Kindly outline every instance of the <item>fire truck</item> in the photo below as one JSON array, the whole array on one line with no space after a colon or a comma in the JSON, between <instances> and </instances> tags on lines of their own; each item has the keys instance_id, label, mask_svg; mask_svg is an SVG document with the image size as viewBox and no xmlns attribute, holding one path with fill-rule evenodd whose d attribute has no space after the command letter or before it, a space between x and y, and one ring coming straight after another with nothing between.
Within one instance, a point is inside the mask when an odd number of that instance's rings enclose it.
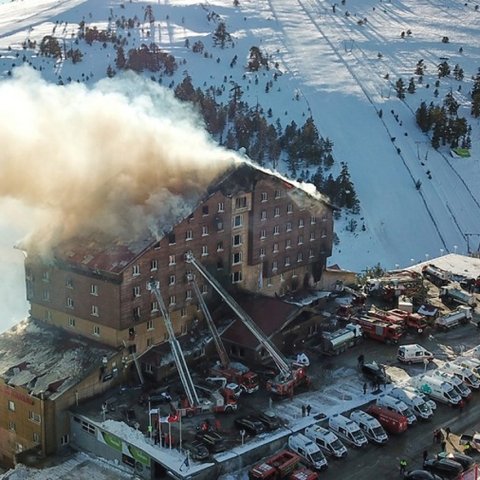
<instances>
[{"instance_id":1,"label":"fire truck","mask_svg":"<svg viewBox=\"0 0 480 480\"><path fill-rule=\"evenodd\" d=\"M351 320L362 327L363 335L372 339L386 343L398 343L404 332L403 326L396 324L391 324L380 319L362 315L350 318Z\"/></svg>"},{"instance_id":2,"label":"fire truck","mask_svg":"<svg viewBox=\"0 0 480 480\"><path fill-rule=\"evenodd\" d=\"M185 257L186 262L192 264L197 270L221 297L224 301L233 311L239 319L255 337L272 359L279 371L275 378L268 380L267 385L267 390L276 395L281 396L291 396L296 388L303 385L309 385L310 381L307 375L305 367L301 366L292 366L274 344L261 330L253 320L240 306L233 298L210 273L203 265L196 260L192 253L188 252Z\"/></svg>"},{"instance_id":3,"label":"fire truck","mask_svg":"<svg viewBox=\"0 0 480 480\"><path fill-rule=\"evenodd\" d=\"M425 318L421 315L417 313L411 313L398 309L391 309L387 311L374 307L368 311L368 315L382 320L388 323L400 325L405 329L410 329L420 333L424 332L429 325Z\"/></svg>"},{"instance_id":4,"label":"fire truck","mask_svg":"<svg viewBox=\"0 0 480 480\"><path fill-rule=\"evenodd\" d=\"M310 470L304 467L300 468L301 457L295 453L291 452L287 450L283 450L252 468L249 472L249 479L254 480L280 480L284 479L293 480L316 480L319 478L317 473Z\"/></svg>"},{"instance_id":5,"label":"fire truck","mask_svg":"<svg viewBox=\"0 0 480 480\"><path fill-rule=\"evenodd\" d=\"M230 413L237 409L237 401L234 394L228 388L218 389L202 389L203 397L199 397L197 390L192 378L179 342L175 335L170 316L161 294L159 282L152 278L147 284L147 289L151 291L156 297L169 338L168 339L173 357L186 395L183 399L177 402L170 402L170 406L175 410L176 414L189 417L198 414L208 412L219 412Z\"/></svg>"}]
</instances>

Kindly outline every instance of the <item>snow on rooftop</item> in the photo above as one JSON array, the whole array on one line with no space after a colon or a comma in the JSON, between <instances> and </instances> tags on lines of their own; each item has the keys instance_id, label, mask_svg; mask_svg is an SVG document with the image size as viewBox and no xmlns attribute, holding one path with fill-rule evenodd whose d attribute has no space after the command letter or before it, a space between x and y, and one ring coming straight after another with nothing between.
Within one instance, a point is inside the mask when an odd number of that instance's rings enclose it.
<instances>
[{"instance_id":1,"label":"snow on rooftop","mask_svg":"<svg viewBox=\"0 0 480 480\"><path fill-rule=\"evenodd\" d=\"M480 274L480 258L477 258L454 253L444 255L430 259L407 268L412 271L421 272L423 267L432 264L439 268L450 272L456 275L472 278L477 278Z\"/></svg>"}]
</instances>

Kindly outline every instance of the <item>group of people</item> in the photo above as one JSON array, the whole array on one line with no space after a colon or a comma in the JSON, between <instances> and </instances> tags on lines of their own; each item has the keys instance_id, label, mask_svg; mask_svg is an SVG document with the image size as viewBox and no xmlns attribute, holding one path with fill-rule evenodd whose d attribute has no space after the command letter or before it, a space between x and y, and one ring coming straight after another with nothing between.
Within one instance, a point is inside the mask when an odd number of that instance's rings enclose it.
<instances>
[{"instance_id":1,"label":"group of people","mask_svg":"<svg viewBox=\"0 0 480 480\"><path fill-rule=\"evenodd\" d=\"M309 416L311 411L311 407L308 403L308 405L302 405L301 410L302 408L302 417Z\"/></svg>"}]
</instances>

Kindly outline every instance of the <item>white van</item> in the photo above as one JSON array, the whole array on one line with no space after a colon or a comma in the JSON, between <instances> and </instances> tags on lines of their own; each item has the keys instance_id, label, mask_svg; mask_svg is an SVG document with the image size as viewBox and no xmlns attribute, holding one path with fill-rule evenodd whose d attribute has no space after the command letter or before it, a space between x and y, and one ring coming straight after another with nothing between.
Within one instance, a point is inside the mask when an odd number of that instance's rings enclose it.
<instances>
[{"instance_id":1,"label":"white van","mask_svg":"<svg viewBox=\"0 0 480 480\"><path fill-rule=\"evenodd\" d=\"M431 408L417 393L399 388L394 388L388 393L393 397L403 402L408 406L411 407L415 415L420 418L424 420L429 420L433 416L433 412Z\"/></svg>"},{"instance_id":2,"label":"white van","mask_svg":"<svg viewBox=\"0 0 480 480\"><path fill-rule=\"evenodd\" d=\"M475 375L471 369L458 364L453 362L449 363L451 362L443 364L441 368L445 371L455 374L457 376L470 387L475 388L479 388L474 386L479 385L479 378Z\"/></svg>"},{"instance_id":3,"label":"white van","mask_svg":"<svg viewBox=\"0 0 480 480\"><path fill-rule=\"evenodd\" d=\"M472 371L474 375L474 377L468 379L468 381L464 380L468 385L470 387L474 389L480 389L480 360L474 358L462 357L458 357L453 363L457 364L468 369Z\"/></svg>"},{"instance_id":4,"label":"white van","mask_svg":"<svg viewBox=\"0 0 480 480\"><path fill-rule=\"evenodd\" d=\"M339 438L356 447L362 447L368 444L368 441L361 429L355 422L347 417L340 414L334 414L329 419L329 427Z\"/></svg>"},{"instance_id":5,"label":"white van","mask_svg":"<svg viewBox=\"0 0 480 480\"><path fill-rule=\"evenodd\" d=\"M461 397L467 399L471 397L472 393L471 389L467 387L463 381L457 376L454 373L440 369L437 369L430 372L431 375L436 376L453 385L454 388Z\"/></svg>"},{"instance_id":6,"label":"white van","mask_svg":"<svg viewBox=\"0 0 480 480\"><path fill-rule=\"evenodd\" d=\"M401 415L407 418L408 425L412 425L417 422L417 418L413 412L413 410L409 407L402 401L396 398L386 394L382 394L377 398L376 403L379 406L384 407Z\"/></svg>"},{"instance_id":7,"label":"white van","mask_svg":"<svg viewBox=\"0 0 480 480\"><path fill-rule=\"evenodd\" d=\"M428 375L422 375L410 379L414 386L422 392L439 401L454 406L459 405L462 401L460 396L451 384L442 380L441 378Z\"/></svg>"},{"instance_id":8,"label":"white van","mask_svg":"<svg viewBox=\"0 0 480 480\"><path fill-rule=\"evenodd\" d=\"M437 409L437 405L435 401L427 396L422 392L418 389L412 386L406 386L402 387L402 389L409 392L417 394L431 409L433 413Z\"/></svg>"},{"instance_id":9,"label":"white van","mask_svg":"<svg viewBox=\"0 0 480 480\"><path fill-rule=\"evenodd\" d=\"M301 456L304 461L316 470L323 470L327 468L328 464L326 459L320 448L311 439L300 433L298 433L290 436L288 440L288 447L300 456Z\"/></svg>"},{"instance_id":10,"label":"white van","mask_svg":"<svg viewBox=\"0 0 480 480\"><path fill-rule=\"evenodd\" d=\"M424 362L425 360L429 361L433 360L434 356L433 354L420 345L416 344L400 345L398 349L397 357L400 362L411 364L411 363Z\"/></svg>"},{"instance_id":11,"label":"white van","mask_svg":"<svg viewBox=\"0 0 480 480\"><path fill-rule=\"evenodd\" d=\"M318 445L323 452L337 458L342 458L346 456L348 452L346 448L334 433L318 425L313 425L305 429L305 436L306 436Z\"/></svg>"},{"instance_id":12,"label":"white van","mask_svg":"<svg viewBox=\"0 0 480 480\"><path fill-rule=\"evenodd\" d=\"M350 413L350 419L355 422L361 428L367 439L379 445L385 444L388 440L388 436L378 420L367 413L361 410L355 410Z\"/></svg>"}]
</instances>

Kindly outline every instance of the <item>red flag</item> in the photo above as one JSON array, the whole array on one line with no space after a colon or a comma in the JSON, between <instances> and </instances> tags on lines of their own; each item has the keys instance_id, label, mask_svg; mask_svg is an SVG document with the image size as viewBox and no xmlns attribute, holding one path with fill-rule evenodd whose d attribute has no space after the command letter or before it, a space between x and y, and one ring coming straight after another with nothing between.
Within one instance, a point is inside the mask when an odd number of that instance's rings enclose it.
<instances>
[{"instance_id":1,"label":"red flag","mask_svg":"<svg viewBox=\"0 0 480 480\"><path fill-rule=\"evenodd\" d=\"M167 418L167 422L169 423L173 423L179 421L179 416L178 412L172 412Z\"/></svg>"}]
</instances>

